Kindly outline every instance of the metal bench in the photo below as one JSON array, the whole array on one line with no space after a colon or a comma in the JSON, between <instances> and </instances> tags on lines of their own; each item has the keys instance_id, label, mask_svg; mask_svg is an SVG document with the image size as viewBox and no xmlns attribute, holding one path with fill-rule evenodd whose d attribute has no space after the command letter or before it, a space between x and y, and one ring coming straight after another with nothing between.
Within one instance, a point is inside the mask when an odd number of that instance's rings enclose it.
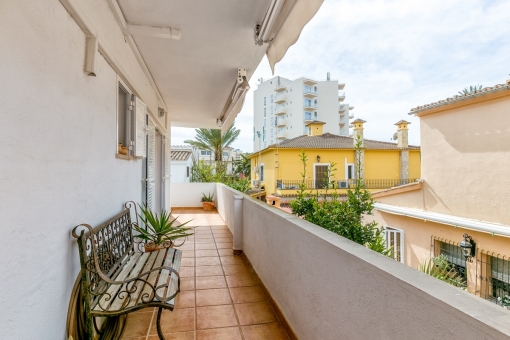
<instances>
[{"instance_id":1,"label":"metal bench","mask_svg":"<svg viewBox=\"0 0 510 340\"><path fill-rule=\"evenodd\" d=\"M143 252L143 244L136 241L136 237L132 233L132 228L130 208L134 207L138 223L136 205L132 202L127 202L123 211L106 222L94 228L87 224L81 224L75 227L72 232L73 236L78 239L81 267L82 287L86 317L86 326L89 340L93 339L93 327L97 333L101 333L96 322L96 317L109 317L127 314L143 308L158 307L157 324L157 331L160 339L164 339L160 324L162 309L173 310L175 297L180 290L179 270L182 252L173 248L166 248L151 252Z\"/></svg>"}]
</instances>

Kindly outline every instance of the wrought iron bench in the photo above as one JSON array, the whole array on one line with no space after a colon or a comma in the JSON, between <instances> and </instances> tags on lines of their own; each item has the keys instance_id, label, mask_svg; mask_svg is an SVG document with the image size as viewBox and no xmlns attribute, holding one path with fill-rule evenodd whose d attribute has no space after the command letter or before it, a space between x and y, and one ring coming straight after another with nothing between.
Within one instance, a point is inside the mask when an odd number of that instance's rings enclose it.
<instances>
[{"instance_id":1,"label":"wrought iron bench","mask_svg":"<svg viewBox=\"0 0 510 340\"><path fill-rule=\"evenodd\" d=\"M160 339L164 339L161 329L160 322L162 310L166 309L172 311L174 307L174 300L180 289L179 269L182 251L172 248L166 248L151 252L142 252L143 244L136 241L136 237L132 233L132 227L130 210L133 206L138 223L138 216L134 202L127 202L123 211L106 222L94 228L87 224L80 224L73 229L72 234L77 240L79 247L82 282L88 339L93 340L93 327L97 333L101 333L96 322L96 317L108 317L124 315L143 308L152 307L158 307L157 322L157 331Z\"/></svg>"}]
</instances>

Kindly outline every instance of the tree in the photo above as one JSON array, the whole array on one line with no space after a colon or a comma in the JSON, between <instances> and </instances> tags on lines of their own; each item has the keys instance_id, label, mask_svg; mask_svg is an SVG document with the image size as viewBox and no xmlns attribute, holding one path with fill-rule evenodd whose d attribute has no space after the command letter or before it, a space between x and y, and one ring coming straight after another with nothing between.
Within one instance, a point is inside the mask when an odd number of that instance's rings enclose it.
<instances>
[{"instance_id":1,"label":"tree","mask_svg":"<svg viewBox=\"0 0 510 340\"><path fill-rule=\"evenodd\" d=\"M238 160L234 162L235 167L235 171L234 171L236 175L243 175L243 176L248 178L250 177L251 169L251 160L247 157L248 153L244 154L240 154L241 158Z\"/></svg>"},{"instance_id":2,"label":"tree","mask_svg":"<svg viewBox=\"0 0 510 340\"><path fill-rule=\"evenodd\" d=\"M200 150L211 150L214 154L214 160L217 162L222 160L223 150L227 147L231 145L238 137L241 131L233 125L222 135L221 130L217 129L195 129L196 133L195 140L189 140L183 141Z\"/></svg>"},{"instance_id":3,"label":"tree","mask_svg":"<svg viewBox=\"0 0 510 340\"><path fill-rule=\"evenodd\" d=\"M458 91L458 94L461 95L466 95L471 94L482 89L483 87L483 86L479 84L477 85L467 87L460 91Z\"/></svg>"}]
</instances>

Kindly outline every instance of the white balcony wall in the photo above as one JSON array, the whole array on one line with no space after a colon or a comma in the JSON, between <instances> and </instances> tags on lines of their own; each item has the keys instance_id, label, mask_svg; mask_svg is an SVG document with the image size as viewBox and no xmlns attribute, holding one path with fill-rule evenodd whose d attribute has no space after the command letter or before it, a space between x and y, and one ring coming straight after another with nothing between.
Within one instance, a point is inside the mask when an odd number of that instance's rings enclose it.
<instances>
[{"instance_id":1,"label":"white balcony wall","mask_svg":"<svg viewBox=\"0 0 510 340\"><path fill-rule=\"evenodd\" d=\"M310 223L244 195L242 213L243 250L299 339L441 339L447 337L458 339L510 339L510 311L424 274ZM236 191L224 186L218 189L222 196L240 195ZM229 199L219 199L218 211L230 211L222 204L231 204ZM224 213L226 220L230 213Z\"/></svg>"},{"instance_id":2,"label":"white balcony wall","mask_svg":"<svg viewBox=\"0 0 510 340\"><path fill-rule=\"evenodd\" d=\"M72 228L79 223L99 224L121 211L126 200L142 201L142 160L127 161L115 158L116 149L117 73L101 54L97 54L96 77L89 76L84 72L85 35L58 0L35 1L2 1L0 13L0 72L2 79L0 83L0 219L2 223L2 236L0 240L0 271L2 275L0 282L0 330L2 339L64 339L66 318L71 290L80 268L76 242L71 235ZM105 0L80 1L94 22L103 40L111 42L110 49L124 70L129 70L128 78L152 110L157 109L157 98L119 29Z\"/></svg>"},{"instance_id":3,"label":"white balcony wall","mask_svg":"<svg viewBox=\"0 0 510 340\"><path fill-rule=\"evenodd\" d=\"M217 201L216 188L216 183L171 183L170 189L171 195L171 207L202 207L201 199L204 193L205 195L214 194L215 201Z\"/></svg>"}]
</instances>

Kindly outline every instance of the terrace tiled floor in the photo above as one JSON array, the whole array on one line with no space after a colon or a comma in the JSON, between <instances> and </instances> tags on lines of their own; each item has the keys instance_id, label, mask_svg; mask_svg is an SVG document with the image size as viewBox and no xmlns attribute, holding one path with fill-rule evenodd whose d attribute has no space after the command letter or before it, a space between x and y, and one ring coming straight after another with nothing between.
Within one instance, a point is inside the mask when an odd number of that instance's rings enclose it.
<instances>
[{"instance_id":1,"label":"terrace tiled floor","mask_svg":"<svg viewBox=\"0 0 510 340\"><path fill-rule=\"evenodd\" d=\"M177 296L174 312L163 310L161 322L162 329L167 340L272 340L289 339L263 291L243 260L241 256L233 256L231 236L218 212L205 212L201 209L173 209L172 213L182 222L193 219L189 225L196 226L195 235L179 248L183 251L180 273L181 279L181 291ZM123 338L131 340L157 340L156 323L156 309L145 309L129 315Z\"/></svg>"}]
</instances>

